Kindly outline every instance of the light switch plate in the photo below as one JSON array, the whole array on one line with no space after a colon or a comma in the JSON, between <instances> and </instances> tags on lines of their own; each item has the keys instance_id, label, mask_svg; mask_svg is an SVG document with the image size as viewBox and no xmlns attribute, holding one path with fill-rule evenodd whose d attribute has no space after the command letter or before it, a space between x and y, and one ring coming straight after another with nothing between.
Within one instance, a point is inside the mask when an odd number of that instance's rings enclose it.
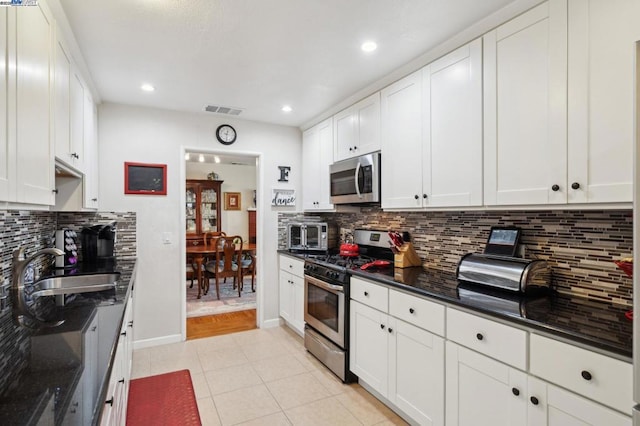
<instances>
[{"instance_id":1,"label":"light switch plate","mask_svg":"<svg viewBox=\"0 0 640 426\"><path fill-rule=\"evenodd\" d=\"M163 232L162 236L162 240L163 244L171 244L172 242L172 236L171 232Z\"/></svg>"}]
</instances>

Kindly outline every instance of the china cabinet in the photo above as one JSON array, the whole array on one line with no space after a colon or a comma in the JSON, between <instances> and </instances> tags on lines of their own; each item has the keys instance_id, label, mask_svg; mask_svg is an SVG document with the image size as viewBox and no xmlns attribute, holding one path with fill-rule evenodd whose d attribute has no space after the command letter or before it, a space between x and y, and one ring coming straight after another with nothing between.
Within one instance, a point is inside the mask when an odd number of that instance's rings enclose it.
<instances>
[{"instance_id":1,"label":"china cabinet","mask_svg":"<svg viewBox=\"0 0 640 426\"><path fill-rule=\"evenodd\" d=\"M221 186L224 181L214 180L186 180L186 187L185 197L186 205L186 234L187 244L198 245L203 243L203 234L209 232L222 231L220 202L221 198Z\"/></svg>"}]
</instances>

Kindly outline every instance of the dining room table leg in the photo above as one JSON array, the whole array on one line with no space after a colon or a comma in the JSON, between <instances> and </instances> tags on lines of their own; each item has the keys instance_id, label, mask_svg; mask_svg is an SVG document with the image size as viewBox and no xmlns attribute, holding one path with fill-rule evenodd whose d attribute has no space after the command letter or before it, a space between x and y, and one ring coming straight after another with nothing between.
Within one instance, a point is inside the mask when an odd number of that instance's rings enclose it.
<instances>
[{"instance_id":1,"label":"dining room table leg","mask_svg":"<svg viewBox=\"0 0 640 426\"><path fill-rule=\"evenodd\" d=\"M203 256L201 255L197 255L195 256L194 257L194 261L197 267L197 274L198 290L198 294L197 299L200 299L202 295L204 289L202 275L202 270Z\"/></svg>"}]
</instances>

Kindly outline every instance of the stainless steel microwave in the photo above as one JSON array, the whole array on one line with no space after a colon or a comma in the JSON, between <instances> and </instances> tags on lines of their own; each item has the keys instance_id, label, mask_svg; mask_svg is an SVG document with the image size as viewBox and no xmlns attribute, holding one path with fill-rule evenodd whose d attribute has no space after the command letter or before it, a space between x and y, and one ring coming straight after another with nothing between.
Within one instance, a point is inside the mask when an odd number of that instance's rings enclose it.
<instances>
[{"instance_id":1,"label":"stainless steel microwave","mask_svg":"<svg viewBox=\"0 0 640 426\"><path fill-rule=\"evenodd\" d=\"M304 223L290 223L287 227L287 247L289 251L296 252L325 252L330 249L335 248L337 243L337 226L323 222L306 222Z\"/></svg>"},{"instance_id":2,"label":"stainless steel microwave","mask_svg":"<svg viewBox=\"0 0 640 426\"><path fill-rule=\"evenodd\" d=\"M379 151L354 158L337 162L330 166L330 197L331 203L336 204L380 203L380 162L381 157Z\"/></svg>"}]
</instances>

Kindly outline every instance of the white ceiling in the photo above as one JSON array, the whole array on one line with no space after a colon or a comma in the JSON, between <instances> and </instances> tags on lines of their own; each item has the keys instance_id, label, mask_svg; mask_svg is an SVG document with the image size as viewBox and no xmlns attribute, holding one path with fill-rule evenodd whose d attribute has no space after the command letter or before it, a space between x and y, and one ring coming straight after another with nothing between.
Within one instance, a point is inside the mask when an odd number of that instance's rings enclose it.
<instances>
[{"instance_id":1,"label":"white ceiling","mask_svg":"<svg viewBox=\"0 0 640 426\"><path fill-rule=\"evenodd\" d=\"M510 0L60 0L100 95L104 101L187 111L202 111L206 103L244 109L239 118L286 125L299 126L353 94L509 3ZM374 53L364 54L359 47L364 40L375 40L379 47ZM157 89L152 93L141 92L141 83L152 83ZM293 112L283 114L281 107L285 104L292 105Z\"/></svg>"}]
</instances>

